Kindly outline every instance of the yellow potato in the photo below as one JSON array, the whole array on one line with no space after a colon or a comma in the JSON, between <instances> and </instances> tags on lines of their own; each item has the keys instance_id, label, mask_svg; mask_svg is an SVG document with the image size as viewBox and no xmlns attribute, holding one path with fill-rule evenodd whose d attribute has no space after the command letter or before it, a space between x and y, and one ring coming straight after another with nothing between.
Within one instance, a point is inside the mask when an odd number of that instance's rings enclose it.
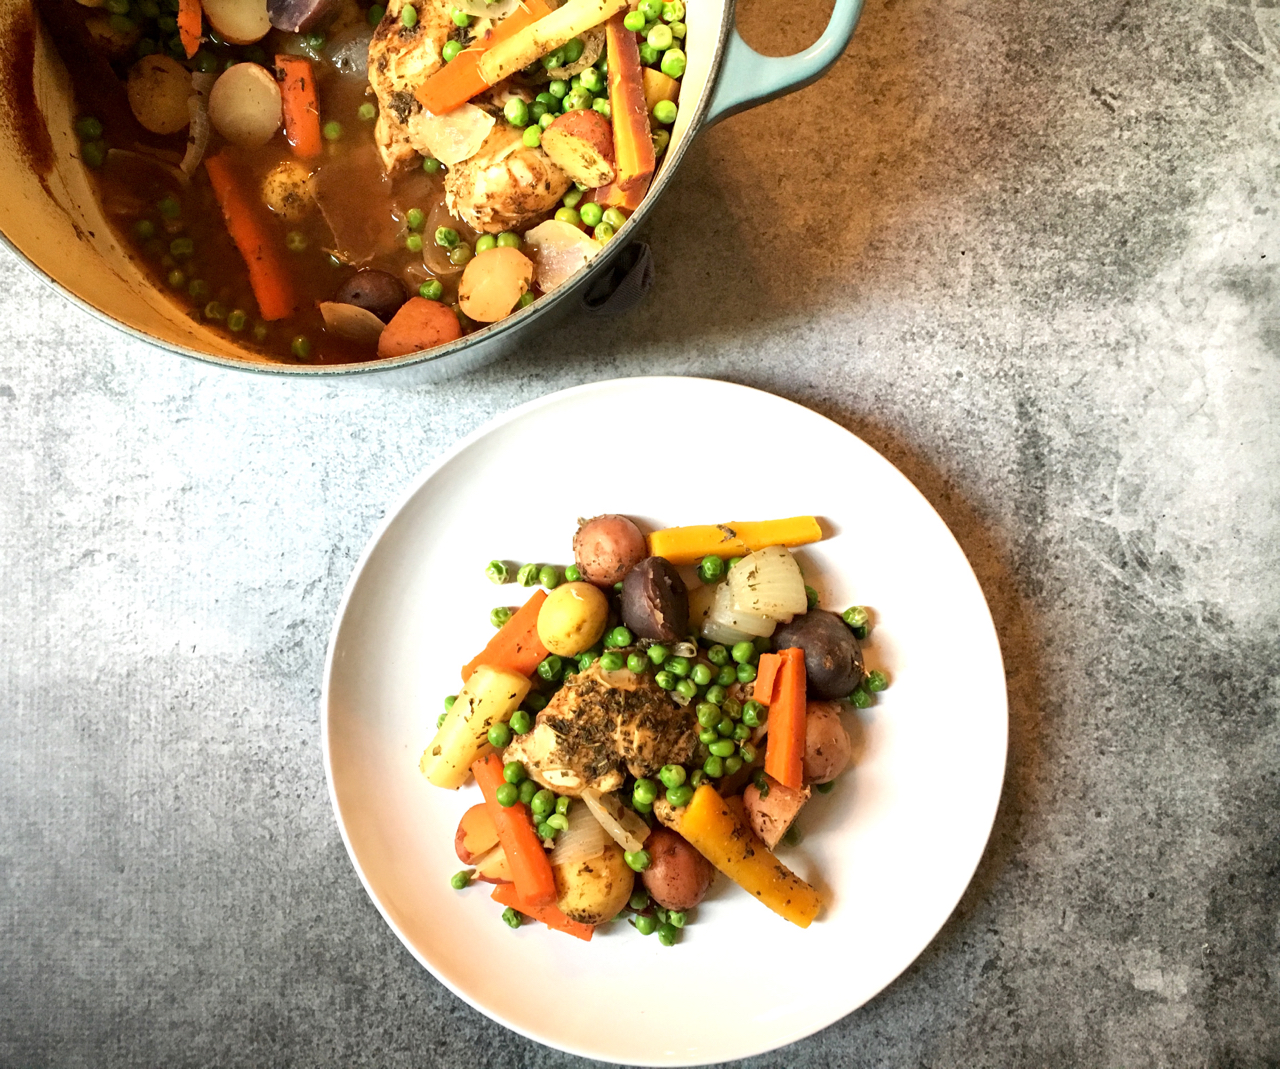
<instances>
[{"instance_id":1,"label":"yellow potato","mask_svg":"<svg viewBox=\"0 0 1280 1069\"><path fill-rule=\"evenodd\" d=\"M605 853L595 858L568 864L552 866L557 893L557 908L572 919L585 924L597 925L612 919L627 903L632 893L635 873L626 863L623 848L610 841Z\"/></svg>"},{"instance_id":2,"label":"yellow potato","mask_svg":"<svg viewBox=\"0 0 1280 1069\"><path fill-rule=\"evenodd\" d=\"M598 588L587 582L572 582L555 588L549 594L539 611L537 626L539 638L549 651L561 656L572 656L591 648L603 635L608 620L608 603L606 597Z\"/></svg>"},{"instance_id":3,"label":"yellow potato","mask_svg":"<svg viewBox=\"0 0 1280 1069\"><path fill-rule=\"evenodd\" d=\"M140 124L152 133L171 134L186 128L189 122L188 99L192 91L191 74L179 63L167 55L153 54L136 62L128 73L126 91L131 109Z\"/></svg>"},{"instance_id":4,"label":"yellow potato","mask_svg":"<svg viewBox=\"0 0 1280 1069\"><path fill-rule=\"evenodd\" d=\"M315 202L316 178L308 167L296 160L284 160L265 176L262 188L263 199L271 211L287 222L296 222L308 214Z\"/></svg>"}]
</instances>

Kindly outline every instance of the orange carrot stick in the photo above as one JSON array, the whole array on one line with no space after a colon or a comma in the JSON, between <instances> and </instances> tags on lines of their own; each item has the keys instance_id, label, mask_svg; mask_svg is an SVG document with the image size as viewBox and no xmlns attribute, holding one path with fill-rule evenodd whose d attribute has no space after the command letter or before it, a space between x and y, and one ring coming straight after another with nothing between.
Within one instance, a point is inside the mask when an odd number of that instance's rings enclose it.
<instances>
[{"instance_id":1,"label":"orange carrot stick","mask_svg":"<svg viewBox=\"0 0 1280 1069\"><path fill-rule=\"evenodd\" d=\"M609 97L614 131L617 177L597 199L600 203L632 210L639 207L656 167L636 34L625 28L623 22L626 12L620 12L609 19L606 28Z\"/></svg>"},{"instance_id":2,"label":"orange carrot stick","mask_svg":"<svg viewBox=\"0 0 1280 1069\"><path fill-rule=\"evenodd\" d=\"M222 210L228 231L246 263L251 286L263 319L270 321L285 318L295 310L296 301L290 276L269 231L259 213L261 209L245 192L237 179L233 165L225 152L204 160L215 196Z\"/></svg>"},{"instance_id":3,"label":"orange carrot stick","mask_svg":"<svg viewBox=\"0 0 1280 1069\"><path fill-rule=\"evenodd\" d=\"M515 884L499 884L493 891L491 897L494 901L517 910L540 921L553 930L561 931L585 941L590 941L594 932L594 927L571 919L559 910L555 905L535 906L525 902L520 896Z\"/></svg>"},{"instance_id":4,"label":"orange carrot stick","mask_svg":"<svg viewBox=\"0 0 1280 1069\"><path fill-rule=\"evenodd\" d=\"M769 709L769 729L764 768L766 773L787 787L797 790L803 789L803 759L806 735L806 678L803 649L792 648L781 651L781 667L778 676L774 699Z\"/></svg>"},{"instance_id":5,"label":"orange carrot stick","mask_svg":"<svg viewBox=\"0 0 1280 1069\"><path fill-rule=\"evenodd\" d=\"M202 31L202 9L200 0L179 0L177 19L179 36L187 58L192 58L198 50Z\"/></svg>"},{"instance_id":6,"label":"orange carrot stick","mask_svg":"<svg viewBox=\"0 0 1280 1069\"><path fill-rule=\"evenodd\" d=\"M304 57L288 55L277 55L274 60L281 91L285 137L295 156L305 159L320 155L322 148L318 103L312 63Z\"/></svg>"},{"instance_id":7,"label":"orange carrot stick","mask_svg":"<svg viewBox=\"0 0 1280 1069\"><path fill-rule=\"evenodd\" d=\"M777 676L782 664L782 659L778 653L765 653L760 656L757 668L757 676L754 684L753 699L762 704L769 705L773 703L776 690Z\"/></svg>"},{"instance_id":8,"label":"orange carrot stick","mask_svg":"<svg viewBox=\"0 0 1280 1069\"><path fill-rule=\"evenodd\" d=\"M486 36L463 51L425 80L416 92L417 99L427 111L435 115L441 115L453 110L488 88L489 84L480 73L480 56L494 45L509 38L551 12L551 8L542 0L524 0L524 3L489 31Z\"/></svg>"},{"instance_id":9,"label":"orange carrot stick","mask_svg":"<svg viewBox=\"0 0 1280 1069\"><path fill-rule=\"evenodd\" d=\"M536 833L527 807L518 801L510 807L502 807L497 800L496 791L504 782L502 761L496 753L491 752L471 765L472 771L481 790L512 872L514 884L522 900L534 908L555 903L557 896L553 873L545 851Z\"/></svg>"},{"instance_id":10,"label":"orange carrot stick","mask_svg":"<svg viewBox=\"0 0 1280 1069\"><path fill-rule=\"evenodd\" d=\"M482 664L513 671L530 676L549 653L537 634L537 618L540 609L548 594L540 589L508 621L477 656L462 669L462 678L465 683L477 667Z\"/></svg>"}]
</instances>

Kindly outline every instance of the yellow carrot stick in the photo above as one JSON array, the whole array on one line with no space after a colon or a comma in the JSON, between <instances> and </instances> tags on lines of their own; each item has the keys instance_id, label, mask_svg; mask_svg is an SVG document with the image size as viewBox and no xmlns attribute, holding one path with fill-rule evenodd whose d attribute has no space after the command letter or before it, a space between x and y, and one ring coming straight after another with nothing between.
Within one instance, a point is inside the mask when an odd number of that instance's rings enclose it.
<instances>
[{"instance_id":1,"label":"yellow carrot stick","mask_svg":"<svg viewBox=\"0 0 1280 1069\"><path fill-rule=\"evenodd\" d=\"M774 545L793 547L822 540L822 529L814 516L799 516L783 519L760 521L734 522L724 524L668 528L653 532L648 538L650 555L663 557L674 564L692 564L709 554L723 557L744 556L750 552Z\"/></svg>"}]
</instances>

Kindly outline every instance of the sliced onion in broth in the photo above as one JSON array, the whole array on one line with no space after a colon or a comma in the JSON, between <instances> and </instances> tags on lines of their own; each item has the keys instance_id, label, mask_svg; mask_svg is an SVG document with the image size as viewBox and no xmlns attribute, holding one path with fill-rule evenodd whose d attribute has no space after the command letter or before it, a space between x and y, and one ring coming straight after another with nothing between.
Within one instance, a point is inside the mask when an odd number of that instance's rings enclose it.
<instances>
[{"instance_id":1,"label":"sliced onion in broth","mask_svg":"<svg viewBox=\"0 0 1280 1069\"><path fill-rule=\"evenodd\" d=\"M616 796L612 793L604 795L592 788L583 789L582 798L588 808L605 832L626 851L633 852L640 850L649 832L649 827L638 814L624 808Z\"/></svg>"},{"instance_id":2,"label":"sliced onion in broth","mask_svg":"<svg viewBox=\"0 0 1280 1069\"><path fill-rule=\"evenodd\" d=\"M603 827L595 818L587 806L571 803L567 815L568 827L557 836L555 846L548 856L552 865L571 864L597 857L604 853L610 840Z\"/></svg>"}]
</instances>

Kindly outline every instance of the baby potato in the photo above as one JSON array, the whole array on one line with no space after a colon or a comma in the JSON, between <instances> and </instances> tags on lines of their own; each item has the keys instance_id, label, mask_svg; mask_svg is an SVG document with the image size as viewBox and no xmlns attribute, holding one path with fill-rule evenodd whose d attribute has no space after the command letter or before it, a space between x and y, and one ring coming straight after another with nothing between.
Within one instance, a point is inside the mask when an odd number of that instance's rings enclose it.
<instances>
[{"instance_id":1,"label":"baby potato","mask_svg":"<svg viewBox=\"0 0 1280 1069\"><path fill-rule=\"evenodd\" d=\"M271 211L279 216L286 222L296 222L305 216L314 204L316 180L310 169L297 160L284 160L269 172L263 181L262 192L263 200Z\"/></svg>"},{"instance_id":2,"label":"baby potato","mask_svg":"<svg viewBox=\"0 0 1280 1069\"><path fill-rule=\"evenodd\" d=\"M574 536L573 545L576 564L586 579L600 587L611 587L624 578L629 570L649 555L645 537L631 520L624 516L612 514L598 516L582 524Z\"/></svg>"},{"instance_id":3,"label":"baby potato","mask_svg":"<svg viewBox=\"0 0 1280 1069\"><path fill-rule=\"evenodd\" d=\"M189 124L188 99L192 91L190 73L180 64L167 55L153 54L140 60L131 67L127 77L126 90L131 109L140 124L150 132L160 134L172 134L184 129Z\"/></svg>"},{"instance_id":4,"label":"baby potato","mask_svg":"<svg viewBox=\"0 0 1280 1069\"><path fill-rule=\"evenodd\" d=\"M627 903L633 890L634 872L626 863L623 849L611 841L604 854L594 858L572 863L552 866L557 893L557 908L572 919L584 924L597 925L612 919Z\"/></svg>"},{"instance_id":5,"label":"baby potato","mask_svg":"<svg viewBox=\"0 0 1280 1069\"><path fill-rule=\"evenodd\" d=\"M654 829L645 841L645 848L651 857L651 864L642 874L643 883L655 902L664 908L683 911L696 907L705 896L714 876L715 870L711 863L680 835L669 829L660 827Z\"/></svg>"},{"instance_id":6,"label":"baby potato","mask_svg":"<svg viewBox=\"0 0 1280 1069\"><path fill-rule=\"evenodd\" d=\"M807 783L823 784L835 779L849 765L853 752L852 742L840 716L840 706L834 702L808 702L806 713L806 743L803 761L804 777Z\"/></svg>"},{"instance_id":7,"label":"baby potato","mask_svg":"<svg viewBox=\"0 0 1280 1069\"><path fill-rule=\"evenodd\" d=\"M579 581L561 585L551 591L539 610L537 624L539 639L550 652L562 656L572 656L583 652L593 646L603 635L608 619L608 603L604 594L592 584Z\"/></svg>"}]
</instances>

